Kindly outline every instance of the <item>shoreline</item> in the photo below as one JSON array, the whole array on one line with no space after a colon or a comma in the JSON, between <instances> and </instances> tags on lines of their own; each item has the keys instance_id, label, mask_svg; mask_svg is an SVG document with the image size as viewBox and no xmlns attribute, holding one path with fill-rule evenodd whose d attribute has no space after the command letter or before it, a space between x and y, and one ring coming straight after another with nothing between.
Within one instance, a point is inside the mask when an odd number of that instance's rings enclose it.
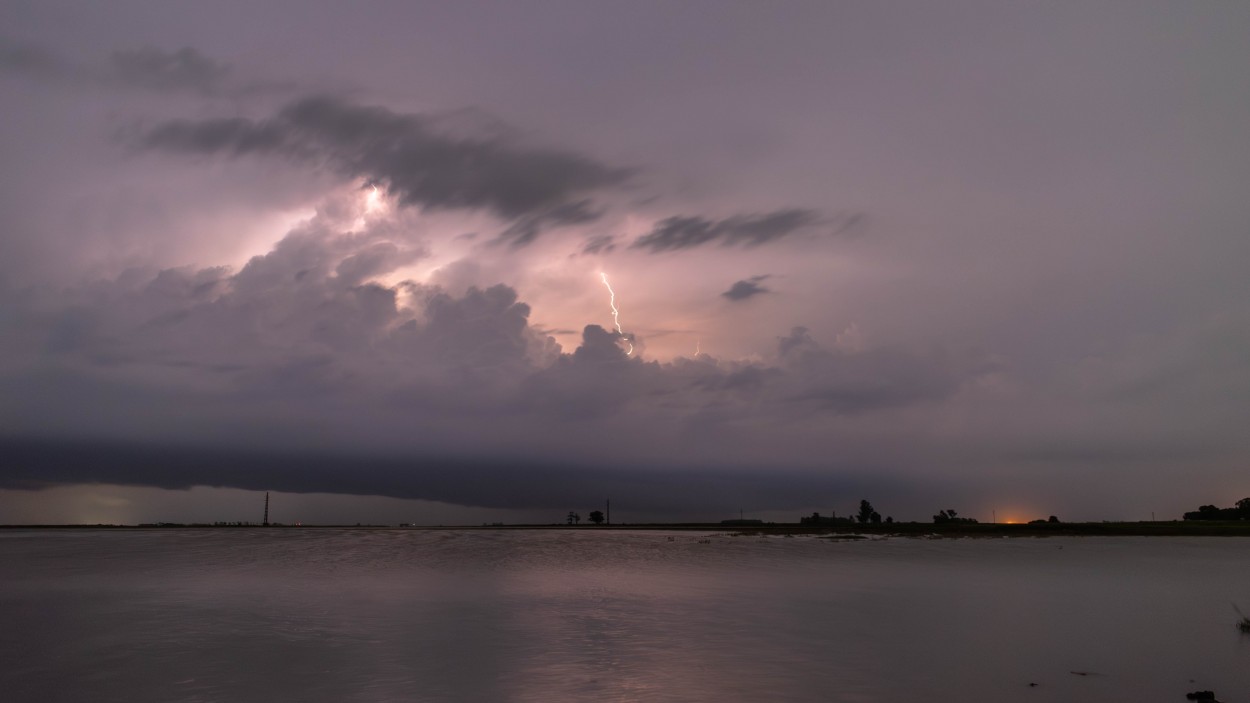
<instances>
[{"instance_id":1,"label":"shoreline","mask_svg":"<svg viewBox=\"0 0 1250 703\"><path fill-rule=\"evenodd\" d=\"M670 531L719 532L737 535L823 535L834 536L865 535L928 538L974 538L1071 536L1250 537L1250 521L1178 521L1147 522L1023 523L936 524L932 523L901 523L870 525L853 524L812 526L789 523L753 525L726 525L718 523L658 523L599 525L528 524L508 525L285 525L224 525L168 523L131 525L88 524L42 525L0 525L0 530L164 530L175 529L198 530L318 530L331 529L436 531L441 530L554 530L579 532L614 531Z\"/></svg>"}]
</instances>

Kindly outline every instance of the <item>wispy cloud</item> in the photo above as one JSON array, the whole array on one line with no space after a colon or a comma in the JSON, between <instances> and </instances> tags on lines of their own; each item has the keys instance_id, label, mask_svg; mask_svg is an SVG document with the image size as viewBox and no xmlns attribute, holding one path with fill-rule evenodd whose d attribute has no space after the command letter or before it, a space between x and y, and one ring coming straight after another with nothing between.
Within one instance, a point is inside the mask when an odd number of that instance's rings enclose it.
<instances>
[{"instance_id":1,"label":"wispy cloud","mask_svg":"<svg viewBox=\"0 0 1250 703\"><path fill-rule=\"evenodd\" d=\"M759 284L770 277L769 275L757 275L744 280L740 280L736 282L727 290L720 295L731 301L736 302L742 301L758 295L772 292L771 290Z\"/></svg>"},{"instance_id":2,"label":"wispy cloud","mask_svg":"<svg viewBox=\"0 0 1250 703\"><path fill-rule=\"evenodd\" d=\"M657 222L650 232L636 239L630 247L654 253L690 249L711 244L726 246L755 247L779 240L802 230L814 227L823 222L821 214L811 209L789 208L768 213L739 215L717 220L696 216L673 216Z\"/></svg>"},{"instance_id":3,"label":"wispy cloud","mask_svg":"<svg viewBox=\"0 0 1250 703\"><path fill-rule=\"evenodd\" d=\"M293 83L241 78L231 65L208 56L190 46L172 50L149 46L114 51L102 60L86 63L73 60L43 46L21 43L0 38L0 70L40 80L80 86L141 90L157 93L188 93L208 97L240 97L249 95L289 93L294 87Z\"/></svg>"}]
</instances>

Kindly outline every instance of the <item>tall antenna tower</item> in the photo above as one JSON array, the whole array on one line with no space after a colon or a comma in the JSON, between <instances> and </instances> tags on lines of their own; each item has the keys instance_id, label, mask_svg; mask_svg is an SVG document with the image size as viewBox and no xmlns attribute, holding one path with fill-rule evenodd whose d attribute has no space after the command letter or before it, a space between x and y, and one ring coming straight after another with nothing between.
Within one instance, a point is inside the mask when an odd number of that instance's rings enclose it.
<instances>
[{"instance_id":1,"label":"tall antenna tower","mask_svg":"<svg viewBox=\"0 0 1250 703\"><path fill-rule=\"evenodd\" d=\"M269 493L267 490L265 498L265 506L264 513L263 526L269 526Z\"/></svg>"}]
</instances>

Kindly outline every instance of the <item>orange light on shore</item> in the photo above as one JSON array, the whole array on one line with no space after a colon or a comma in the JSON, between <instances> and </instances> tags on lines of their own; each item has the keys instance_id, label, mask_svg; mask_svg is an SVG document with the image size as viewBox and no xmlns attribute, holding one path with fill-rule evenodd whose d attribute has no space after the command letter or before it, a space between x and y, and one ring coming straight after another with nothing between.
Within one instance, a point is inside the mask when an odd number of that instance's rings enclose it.
<instances>
[{"instance_id":1,"label":"orange light on shore","mask_svg":"<svg viewBox=\"0 0 1250 703\"><path fill-rule=\"evenodd\" d=\"M1032 521L1040 515L1043 519L1047 516L1045 512L1040 512L1027 498L1011 497L1006 497L996 506L987 511L993 516L992 521L998 524L1006 524L1015 525L1026 524Z\"/></svg>"},{"instance_id":2,"label":"orange light on shore","mask_svg":"<svg viewBox=\"0 0 1250 703\"><path fill-rule=\"evenodd\" d=\"M1033 511L1027 508L1022 508L1018 506L1001 509L990 510L992 516L990 522L994 524L1023 524L1029 522Z\"/></svg>"}]
</instances>

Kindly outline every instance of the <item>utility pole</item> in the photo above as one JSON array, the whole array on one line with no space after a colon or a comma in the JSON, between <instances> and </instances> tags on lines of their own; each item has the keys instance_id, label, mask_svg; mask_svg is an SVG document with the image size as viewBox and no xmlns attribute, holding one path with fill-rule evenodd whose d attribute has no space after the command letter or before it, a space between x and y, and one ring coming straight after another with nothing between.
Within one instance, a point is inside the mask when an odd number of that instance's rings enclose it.
<instances>
[{"instance_id":1,"label":"utility pole","mask_svg":"<svg viewBox=\"0 0 1250 703\"><path fill-rule=\"evenodd\" d=\"M267 490L265 498L265 504L264 513L263 526L269 526L269 493Z\"/></svg>"},{"instance_id":2,"label":"utility pole","mask_svg":"<svg viewBox=\"0 0 1250 703\"><path fill-rule=\"evenodd\" d=\"M992 523L997 525L996 510L992 510Z\"/></svg>"}]
</instances>

